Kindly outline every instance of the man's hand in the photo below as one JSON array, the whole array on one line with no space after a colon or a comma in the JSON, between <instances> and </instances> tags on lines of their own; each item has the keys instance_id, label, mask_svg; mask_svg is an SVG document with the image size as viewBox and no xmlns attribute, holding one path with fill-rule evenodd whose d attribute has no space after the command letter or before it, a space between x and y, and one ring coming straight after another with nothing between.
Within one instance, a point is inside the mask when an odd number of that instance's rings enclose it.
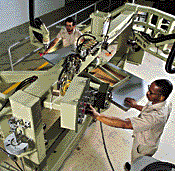
<instances>
[{"instance_id":1,"label":"man's hand","mask_svg":"<svg viewBox=\"0 0 175 171\"><path fill-rule=\"evenodd\" d=\"M62 38L55 38L50 44L48 48L42 53L38 54L41 56L42 56L49 53L50 52L52 48L54 48L61 39Z\"/></svg>"},{"instance_id":2,"label":"man's hand","mask_svg":"<svg viewBox=\"0 0 175 171\"><path fill-rule=\"evenodd\" d=\"M46 52L42 52L44 53L39 53L39 54L41 57L46 54L48 53Z\"/></svg>"},{"instance_id":3,"label":"man's hand","mask_svg":"<svg viewBox=\"0 0 175 171\"><path fill-rule=\"evenodd\" d=\"M135 99L127 97L128 98L125 98L124 102L128 105L132 107L133 108L135 108L137 105L137 103Z\"/></svg>"},{"instance_id":4,"label":"man's hand","mask_svg":"<svg viewBox=\"0 0 175 171\"><path fill-rule=\"evenodd\" d=\"M103 114L99 114L89 103L86 107L85 114L89 114L89 115L93 116L93 118L98 120L98 121L102 122L107 125L110 126L118 128L129 129L133 129L130 119L128 119L124 120L117 117L107 116Z\"/></svg>"},{"instance_id":5,"label":"man's hand","mask_svg":"<svg viewBox=\"0 0 175 171\"><path fill-rule=\"evenodd\" d=\"M85 114L89 115L88 114L92 116L92 117L96 119L97 116L101 116L100 115L91 105L92 104L88 104L86 105Z\"/></svg>"},{"instance_id":6,"label":"man's hand","mask_svg":"<svg viewBox=\"0 0 175 171\"><path fill-rule=\"evenodd\" d=\"M143 106L137 104L136 100L132 98L127 97L127 99L126 97L124 101L125 103L125 104L129 105L131 107L136 109L140 111L142 111L143 107Z\"/></svg>"}]
</instances>

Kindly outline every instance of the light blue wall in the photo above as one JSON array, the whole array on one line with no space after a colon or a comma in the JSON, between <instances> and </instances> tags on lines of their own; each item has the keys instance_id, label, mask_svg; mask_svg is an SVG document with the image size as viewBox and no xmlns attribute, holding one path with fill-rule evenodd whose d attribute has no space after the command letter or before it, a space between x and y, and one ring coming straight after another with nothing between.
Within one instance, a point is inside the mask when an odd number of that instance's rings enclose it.
<instances>
[{"instance_id":1,"label":"light blue wall","mask_svg":"<svg viewBox=\"0 0 175 171\"><path fill-rule=\"evenodd\" d=\"M0 0L0 32L6 31L7 30L11 28L22 24L29 21L29 0ZM54 10L65 6L65 0L35 0L35 18L50 12Z\"/></svg>"}]
</instances>

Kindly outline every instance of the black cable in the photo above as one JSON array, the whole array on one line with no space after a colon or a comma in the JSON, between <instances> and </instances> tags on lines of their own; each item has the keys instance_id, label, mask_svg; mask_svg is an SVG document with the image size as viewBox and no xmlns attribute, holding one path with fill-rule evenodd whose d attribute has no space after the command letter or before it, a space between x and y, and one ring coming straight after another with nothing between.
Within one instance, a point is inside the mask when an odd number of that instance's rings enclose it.
<instances>
[{"instance_id":1,"label":"black cable","mask_svg":"<svg viewBox=\"0 0 175 171\"><path fill-rule=\"evenodd\" d=\"M26 79L20 83L12 94L12 95L19 90L24 87L28 84L33 82L37 80L39 78L37 76L33 76L31 77L30 77ZM9 99L7 99L4 104L0 109L0 113L2 111L5 106L9 103Z\"/></svg>"},{"instance_id":2,"label":"black cable","mask_svg":"<svg viewBox=\"0 0 175 171\"><path fill-rule=\"evenodd\" d=\"M175 39L175 33L167 35L162 35L162 36L157 38L153 38L148 34L144 32L139 32L143 37L147 39L147 41L151 42L152 43L158 43L168 40Z\"/></svg>"},{"instance_id":3,"label":"black cable","mask_svg":"<svg viewBox=\"0 0 175 171\"><path fill-rule=\"evenodd\" d=\"M78 44L80 39L85 36L89 36L93 38L95 41L96 39L96 37L92 35L88 34L85 34L81 35L77 40L77 41L76 45L78 49Z\"/></svg>"},{"instance_id":4,"label":"black cable","mask_svg":"<svg viewBox=\"0 0 175 171\"><path fill-rule=\"evenodd\" d=\"M169 55L166 62L165 69L168 73L173 74L171 73L175 73L175 68L171 68L173 67L173 62L175 58L175 41L173 45L173 46Z\"/></svg>"},{"instance_id":5,"label":"black cable","mask_svg":"<svg viewBox=\"0 0 175 171\"><path fill-rule=\"evenodd\" d=\"M22 171L23 171L16 161L14 161L18 168Z\"/></svg>"},{"instance_id":6,"label":"black cable","mask_svg":"<svg viewBox=\"0 0 175 171\"><path fill-rule=\"evenodd\" d=\"M30 77L26 79L19 84L15 90L15 92L21 89L27 85L28 84L33 82L37 80L39 78L37 76L33 76L31 77Z\"/></svg>"},{"instance_id":7,"label":"black cable","mask_svg":"<svg viewBox=\"0 0 175 171\"><path fill-rule=\"evenodd\" d=\"M4 107L8 104L9 100L10 99L7 99L4 104L0 109L0 111L2 111Z\"/></svg>"},{"instance_id":8,"label":"black cable","mask_svg":"<svg viewBox=\"0 0 175 171\"><path fill-rule=\"evenodd\" d=\"M157 38L153 38L148 34L144 32L140 32L141 35L149 42L154 43L158 43L168 40L175 39L175 33L169 35L165 35ZM175 58L175 44L174 42L172 49L171 47L171 51L168 57L166 62L165 69L168 73L171 73L169 74L175 73L175 68L171 68L173 67L173 62Z\"/></svg>"},{"instance_id":9,"label":"black cable","mask_svg":"<svg viewBox=\"0 0 175 171\"><path fill-rule=\"evenodd\" d=\"M107 150L106 143L105 142L103 130L102 126L102 122L100 122L100 125L102 137L104 147L107 158L111 167L112 171L114 171L114 168L111 161L110 160ZM98 113L100 113L100 108L98 108Z\"/></svg>"},{"instance_id":10,"label":"black cable","mask_svg":"<svg viewBox=\"0 0 175 171\"><path fill-rule=\"evenodd\" d=\"M154 171L172 171L175 167L175 165L171 163L167 162L156 162L152 163L143 168L141 171L151 171L149 170Z\"/></svg>"},{"instance_id":11,"label":"black cable","mask_svg":"<svg viewBox=\"0 0 175 171\"><path fill-rule=\"evenodd\" d=\"M17 161L17 157L16 156L9 153L7 151L0 147L0 150L9 156L12 161L15 162L15 163L20 170L23 171L19 165L18 165Z\"/></svg>"}]
</instances>

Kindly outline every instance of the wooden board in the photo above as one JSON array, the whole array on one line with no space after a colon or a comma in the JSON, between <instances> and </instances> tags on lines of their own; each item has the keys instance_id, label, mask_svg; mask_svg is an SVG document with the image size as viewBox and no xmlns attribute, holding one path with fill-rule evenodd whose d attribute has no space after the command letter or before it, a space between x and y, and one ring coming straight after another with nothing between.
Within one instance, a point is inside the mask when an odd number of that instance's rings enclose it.
<instances>
[{"instance_id":1,"label":"wooden board","mask_svg":"<svg viewBox=\"0 0 175 171\"><path fill-rule=\"evenodd\" d=\"M118 80L113 78L99 68L97 68L93 70L90 72L94 74L91 74L96 77L102 81L107 82L105 83L110 83L110 86L112 86L117 83L118 83Z\"/></svg>"},{"instance_id":2,"label":"wooden board","mask_svg":"<svg viewBox=\"0 0 175 171\"><path fill-rule=\"evenodd\" d=\"M113 70L109 67L106 65L104 65L102 66L114 75L120 80L122 80L126 78L126 76L124 76Z\"/></svg>"}]
</instances>

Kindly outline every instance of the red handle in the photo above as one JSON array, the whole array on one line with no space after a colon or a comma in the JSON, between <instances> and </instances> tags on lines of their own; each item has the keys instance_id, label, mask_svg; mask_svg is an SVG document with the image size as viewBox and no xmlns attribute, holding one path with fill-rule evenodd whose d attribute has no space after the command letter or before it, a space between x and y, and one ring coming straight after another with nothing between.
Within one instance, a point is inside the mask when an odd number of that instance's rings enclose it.
<instances>
[{"instance_id":1,"label":"red handle","mask_svg":"<svg viewBox=\"0 0 175 171\"><path fill-rule=\"evenodd\" d=\"M42 58L43 54L43 53L39 53L39 54Z\"/></svg>"}]
</instances>

